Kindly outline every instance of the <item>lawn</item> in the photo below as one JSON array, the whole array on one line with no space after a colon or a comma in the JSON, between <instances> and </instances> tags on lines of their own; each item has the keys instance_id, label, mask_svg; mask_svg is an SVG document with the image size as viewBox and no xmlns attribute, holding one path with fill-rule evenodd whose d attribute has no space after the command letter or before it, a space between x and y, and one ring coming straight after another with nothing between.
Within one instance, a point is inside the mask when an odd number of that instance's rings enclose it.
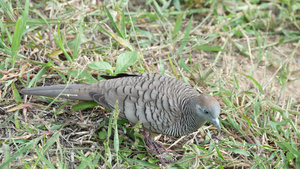
<instances>
[{"instance_id":1,"label":"lawn","mask_svg":"<svg viewBox=\"0 0 300 169\"><path fill-rule=\"evenodd\" d=\"M147 0L143 2L123 0L101 1L74 0L70 1L10 1L0 0L0 100L0 168L281 168L300 168L300 0L278 0L270 1L248 0L243 1L235 0ZM101 75L113 75L126 72L153 73L175 77L196 88L199 92L212 95L219 101L222 109L220 115L221 129L220 133L211 123L207 123L196 132L182 137L156 136L157 141L169 150L160 156L173 161L163 164L157 155L147 152L139 124L133 125L124 120L116 118L118 111L109 111L94 102L73 101L57 98L21 95L20 90L24 88L62 84L94 83L101 80Z\"/></svg>"}]
</instances>

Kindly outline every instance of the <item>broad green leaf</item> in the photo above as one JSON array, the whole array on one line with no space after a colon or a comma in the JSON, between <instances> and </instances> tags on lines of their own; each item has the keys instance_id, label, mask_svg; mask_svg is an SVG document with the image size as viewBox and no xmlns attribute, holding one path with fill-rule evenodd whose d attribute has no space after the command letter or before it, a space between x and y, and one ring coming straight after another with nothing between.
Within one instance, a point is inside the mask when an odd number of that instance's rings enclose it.
<instances>
[{"instance_id":1,"label":"broad green leaf","mask_svg":"<svg viewBox=\"0 0 300 169\"><path fill-rule=\"evenodd\" d=\"M178 11L181 11L180 0L173 0L173 4Z\"/></svg>"},{"instance_id":2,"label":"broad green leaf","mask_svg":"<svg viewBox=\"0 0 300 169\"><path fill-rule=\"evenodd\" d=\"M100 105L99 104L95 102L91 101L93 102L85 102L79 103L75 105L72 106L72 109L75 111L83 110L89 108L96 106Z\"/></svg>"},{"instance_id":3,"label":"broad green leaf","mask_svg":"<svg viewBox=\"0 0 300 169\"><path fill-rule=\"evenodd\" d=\"M135 63L138 59L138 52L136 51L130 51L132 52L127 52L122 54L118 56L116 66L116 72L115 72L116 74L124 72L127 68L134 64L135 64Z\"/></svg>"},{"instance_id":4,"label":"broad green leaf","mask_svg":"<svg viewBox=\"0 0 300 169\"><path fill-rule=\"evenodd\" d=\"M104 140L106 137L106 131L100 131L98 135L99 139Z\"/></svg>"},{"instance_id":5,"label":"broad green leaf","mask_svg":"<svg viewBox=\"0 0 300 169\"><path fill-rule=\"evenodd\" d=\"M83 71L79 69L77 70L70 70L68 71L70 75L73 75L71 76L77 77L81 79L85 79L87 83L93 83L98 82L98 81L94 79L92 75L87 70L83 70Z\"/></svg>"},{"instance_id":6,"label":"broad green leaf","mask_svg":"<svg viewBox=\"0 0 300 169\"><path fill-rule=\"evenodd\" d=\"M106 70L110 72L110 74L113 74L113 69L111 65L109 63L105 62L96 62L89 64L88 67L94 70Z\"/></svg>"},{"instance_id":7,"label":"broad green leaf","mask_svg":"<svg viewBox=\"0 0 300 169\"><path fill-rule=\"evenodd\" d=\"M53 125L49 128L52 130L57 130L61 129L62 125Z\"/></svg>"}]
</instances>

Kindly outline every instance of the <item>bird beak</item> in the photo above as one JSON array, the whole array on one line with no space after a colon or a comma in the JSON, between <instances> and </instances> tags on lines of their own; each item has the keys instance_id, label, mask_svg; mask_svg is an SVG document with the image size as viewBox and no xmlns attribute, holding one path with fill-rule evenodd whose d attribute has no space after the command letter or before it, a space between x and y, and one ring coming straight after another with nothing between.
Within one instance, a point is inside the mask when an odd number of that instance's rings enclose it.
<instances>
[{"instance_id":1,"label":"bird beak","mask_svg":"<svg viewBox=\"0 0 300 169\"><path fill-rule=\"evenodd\" d=\"M212 118L212 122L217 128L219 132L221 129L219 122L219 119L217 118L213 119Z\"/></svg>"}]
</instances>

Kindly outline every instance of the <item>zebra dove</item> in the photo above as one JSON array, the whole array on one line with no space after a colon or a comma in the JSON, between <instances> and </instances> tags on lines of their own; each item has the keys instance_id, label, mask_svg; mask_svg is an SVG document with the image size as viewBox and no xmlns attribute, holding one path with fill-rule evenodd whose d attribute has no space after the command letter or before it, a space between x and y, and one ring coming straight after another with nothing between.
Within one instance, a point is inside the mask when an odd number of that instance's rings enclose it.
<instances>
[{"instance_id":1,"label":"zebra dove","mask_svg":"<svg viewBox=\"0 0 300 169\"><path fill-rule=\"evenodd\" d=\"M171 77L154 74L127 74L123 73L115 76L102 76L105 80L92 84L81 84L59 85L29 88L21 90L21 94L34 95L65 98L75 100L94 101L107 108L112 110L118 100L120 112L119 117L126 119L131 123L135 124L141 121L142 127L154 133L172 136L183 136L196 131L207 121L211 122L220 130L218 117L220 112L220 106L217 100L212 96L198 93L195 89L179 80Z\"/></svg>"}]
</instances>

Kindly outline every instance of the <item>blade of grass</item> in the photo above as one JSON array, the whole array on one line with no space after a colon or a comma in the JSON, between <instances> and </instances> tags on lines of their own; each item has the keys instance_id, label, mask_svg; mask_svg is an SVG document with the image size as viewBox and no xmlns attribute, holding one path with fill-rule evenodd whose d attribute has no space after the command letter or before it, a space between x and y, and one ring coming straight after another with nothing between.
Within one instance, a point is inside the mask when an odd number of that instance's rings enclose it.
<instances>
[{"instance_id":1,"label":"blade of grass","mask_svg":"<svg viewBox=\"0 0 300 169\"><path fill-rule=\"evenodd\" d=\"M13 92L13 93L15 100L17 103L18 104L22 103L23 101L21 98L19 93L15 86L14 81L11 85Z\"/></svg>"},{"instance_id":2,"label":"blade of grass","mask_svg":"<svg viewBox=\"0 0 300 169\"><path fill-rule=\"evenodd\" d=\"M298 150L290 145L290 143L285 142L287 141L281 140L279 141L293 154L296 158L300 158L300 154L299 150Z\"/></svg>"},{"instance_id":3,"label":"blade of grass","mask_svg":"<svg viewBox=\"0 0 300 169\"><path fill-rule=\"evenodd\" d=\"M182 25L182 21L184 14L182 14L184 13L180 14L176 21L174 29L172 34L173 38L172 36L173 44L174 42L177 38L174 38L179 36L177 35L180 30L180 29Z\"/></svg>"},{"instance_id":4,"label":"blade of grass","mask_svg":"<svg viewBox=\"0 0 300 169\"><path fill-rule=\"evenodd\" d=\"M56 131L58 132L55 132L49 140L47 140L47 141L42 148L43 148L42 150L42 154L47 154L53 144L57 142L57 140L61 134L60 131ZM45 156L41 155L43 156L38 156L36 160L35 165L36 166L39 164L40 158L44 159L42 158ZM38 151L40 150L35 149Z\"/></svg>"},{"instance_id":5,"label":"blade of grass","mask_svg":"<svg viewBox=\"0 0 300 169\"><path fill-rule=\"evenodd\" d=\"M125 17L124 8L123 8L121 16L122 16L121 19L121 24L123 32L124 38L126 38L127 31L125 23Z\"/></svg>"},{"instance_id":6,"label":"blade of grass","mask_svg":"<svg viewBox=\"0 0 300 169\"><path fill-rule=\"evenodd\" d=\"M177 56L179 56L186 45L188 43L190 31L191 31L191 27L193 19L193 16L192 16L189 22L185 32L184 36L182 40L182 42L177 52Z\"/></svg>"},{"instance_id":7,"label":"blade of grass","mask_svg":"<svg viewBox=\"0 0 300 169\"><path fill-rule=\"evenodd\" d=\"M4 143L2 145L2 149L4 156L4 162L7 162L10 158L10 148L8 144ZM2 167L5 169L9 169L9 164L6 165Z\"/></svg>"},{"instance_id":8,"label":"blade of grass","mask_svg":"<svg viewBox=\"0 0 300 169\"><path fill-rule=\"evenodd\" d=\"M43 161L44 162L48 165L46 166L52 169L56 169L55 168L51 163L39 150L40 150L38 146L36 144L35 146L35 150L38 150L35 152L37 152L39 159L40 157Z\"/></svg>"},{"instance_id":9,"label":"blade of grass","mask_svg":"<svg viewBox=\"0 0 300 169\"><path fill-rule=\"evenodd\" d=\"M88 166L90 162L89 157L91 156L86 157L82 152L78 151L76 152L81 156L77 157L79 156L74 156L82 162L78 165L77 169L84 169L88 167L86 166Z\"/></svg>"},{"instance_id":10,"label":"blade of grass","mask_svg":"<svg viewBox=\"0 0 300 169\"><path fill-rule=\"evenodd\" d=\"M51 67L47 66L45 67L43 67L34 77L30 82L27 87L29 88L33 86L34 82L35 84L40 78L41 80L42 75L44 75L46 71ZM49 63L50 65L50 62Z\"/></svg>"},{"instance_id":11,"label":"blade of grass","mask_svg":"<svg viewBox=\"0 0 300 169\"><path fill-rule=\"evenodd\" d=\"M59 46L60 48L63 52L65 56L70 63L73 63L74 62L74 58L71 58L69 54L67 52L64 46L64 44L61 34L60 28L60 24L57 24L57 35L56 37L54 33L52 33L54 38L56 42Z\"/></svg>"},{"instance_id":12,"label":"blade of grass","mask_svg":"<svg viewBox=\"0 0 300 169\"><path fill-rule=\"evenodd\" d=\"M43 17L42 15L37 12L34 13L36 14L43 20L45 24L47 24L48 27L52 34L52 35L54 38L56 42L59 46L60 48L63 52L65 56L70 63L74 63L72 62L74 61L67 52L64 46L64 45L63 41L61 37L62 37L60 31L60 27L58 26L62 23L59 21L57 21L57 32L58 36L55 36L54 31L53 33L52 29L49 24L48 20Z\"/></svg>"},{"instance_id":13,"label":"blade of grass","mask_svg":"<svg viewBox=\"0 0 300 169\"><path fill-rule=\"evenodd\" d=\"M161 17L162 21L170 26L172 26L172 24L170 22L163 14L164 13L161 9L161 8L158 3L157 3L155 0L151 2L154 4L154 5L157 13L160 19Z\"/></svg>"},{"instance_id":14,"label":"blade of grass","mask_svg":"<svg viewBox=\"0 0 300 169\"><path fill-rule=\"evenodd\" d=\"M4 0L0 0L0 5L2 9L2 12L3 10L8 19L13 21L14 22L16 21L15 16L14 18L12 4L11 2L13 1L5 1L7 2L6 4Z\"/></svg>"},{"instance_id":15,"label":"blade of grass","mask_svg":"<svg viewBox=\"0 0 300 169\"><path fill-rule=\"evenodd\" d=\"M183 58L180 58L178 61L179 66L181 66L186 72L191 73L192 73L191 69L189 68L187 64L186 65Z\"/></svg>"},{"instance_id":16,"label":"blade of grass","mask_svg":"<svg viewBox=\"0 0 300 169\"><path fill-rule=\"evenodd\" d=\"M159 67L160 75L164 75L165 73L164 65L163 64L163 60L162 62L161 58L159 58Z\"/></svg>"},{"instance_id":17,"label":"blade of grass","mask_svg":"<svg viewBox=\"0 0 300 169\"><path fill-rule=\"evenodd\" d=\"M118 34L121 38L125 38L123 34L117 26L117 25L114 20L111 14L107 8L105 7L104 6L107 15L111 22L114 28L117 32Z\"/></svg>"},{"instance_id":18,"label":"blade of grass","mask_svg":"<svg viewBox=\"0 0 300 169\"><path fill-rule=\"evenodd\" d=\"M104 158L100 153L99 155L100 157L110 169L112 169L113 168L110 162L106 160L108 159Z\"/></svg>"},{"instance_id":19,"label":"blade of grass","mask_svg":"<svg viewBox=\"0 0 300 169\"><path fill-rule=\"evenodd\" d=\"M26 26L28 18L29 4L29 0L26 0L25 5L25 9L21 16L17 21L13 37L12 42L11 50L12 54L12 67L13 69L15 65L15 61L17 56L18 51L21 41Z\"/></svg>"},{"instance_id":20,"label":"blade of grass","mask_svg":"<svg viewBox=\"0 0 300 169\"><path fill-rule=\"evenodd\" d=\"M120 162L119 159L119 143L120 145L119 141L118 128L117 122L120 110L118 108L118 102L116 102L115 109L113 113L114 116L113 127L115 129L114 134L114 149L116 153L116 155L115 155L118 166L120 165L119 162Z\"/></svg>"},{"instance_id":21,"label":"blade of grass","mask_svg":"<svg viewBox=\"0 0 300 169\"><path fill-rule=\"evenodd\" d=\"M258 88L261 95L262 93L263 95L263 90L261 85L251 76L240 73L242 75L248 78L253 81Z\"/></svg>"},{"instance_id":22,"label":"blade of grass","mask_svg":"<svg viewBox=\"0 0 300 169\"><path fill-rule=\"evenodd\" d=\"M176 69L170 57L169 58L169 54L168 56L169 62L171 66L173 73L178 80L178 76L176 70Z\"/></svg>"},{"instance_id":23,"label":"blade of grass","mask_svg":"<svg viewBox=\"0 0 300 169\"><path fill-rule=\"evenodd\" d=\"M73 54L73 59L77 59L79 49L81 42L81 37L83 33L83 26L82 26L84 19L84 7L83 2L80 3L82 3L81 7L82 6L81 12L82 14L79 21L79 34L76 35L75 44Z\"/></svg>"},{"instance_id":24,"label":"blade of grass","mask_svg":"<svg viewBox=\"0 0 300 169\"><path fill-rule=\"evenodd\" d=\"M14 160L19 157L22 159L22 157L20 157L25 151L29 151L30 148L34 147L34 145L36 145L38 141L39 141L45 136L41 136L32 140L27 143L23 144L26 145L20 148L17 147L17 151L14 153L13 153L9 159L9 160L6 161L0 165L0 168L4 168L2 167L9 165L9 163L10 163Z\"/></svg>"}]
</instances>

